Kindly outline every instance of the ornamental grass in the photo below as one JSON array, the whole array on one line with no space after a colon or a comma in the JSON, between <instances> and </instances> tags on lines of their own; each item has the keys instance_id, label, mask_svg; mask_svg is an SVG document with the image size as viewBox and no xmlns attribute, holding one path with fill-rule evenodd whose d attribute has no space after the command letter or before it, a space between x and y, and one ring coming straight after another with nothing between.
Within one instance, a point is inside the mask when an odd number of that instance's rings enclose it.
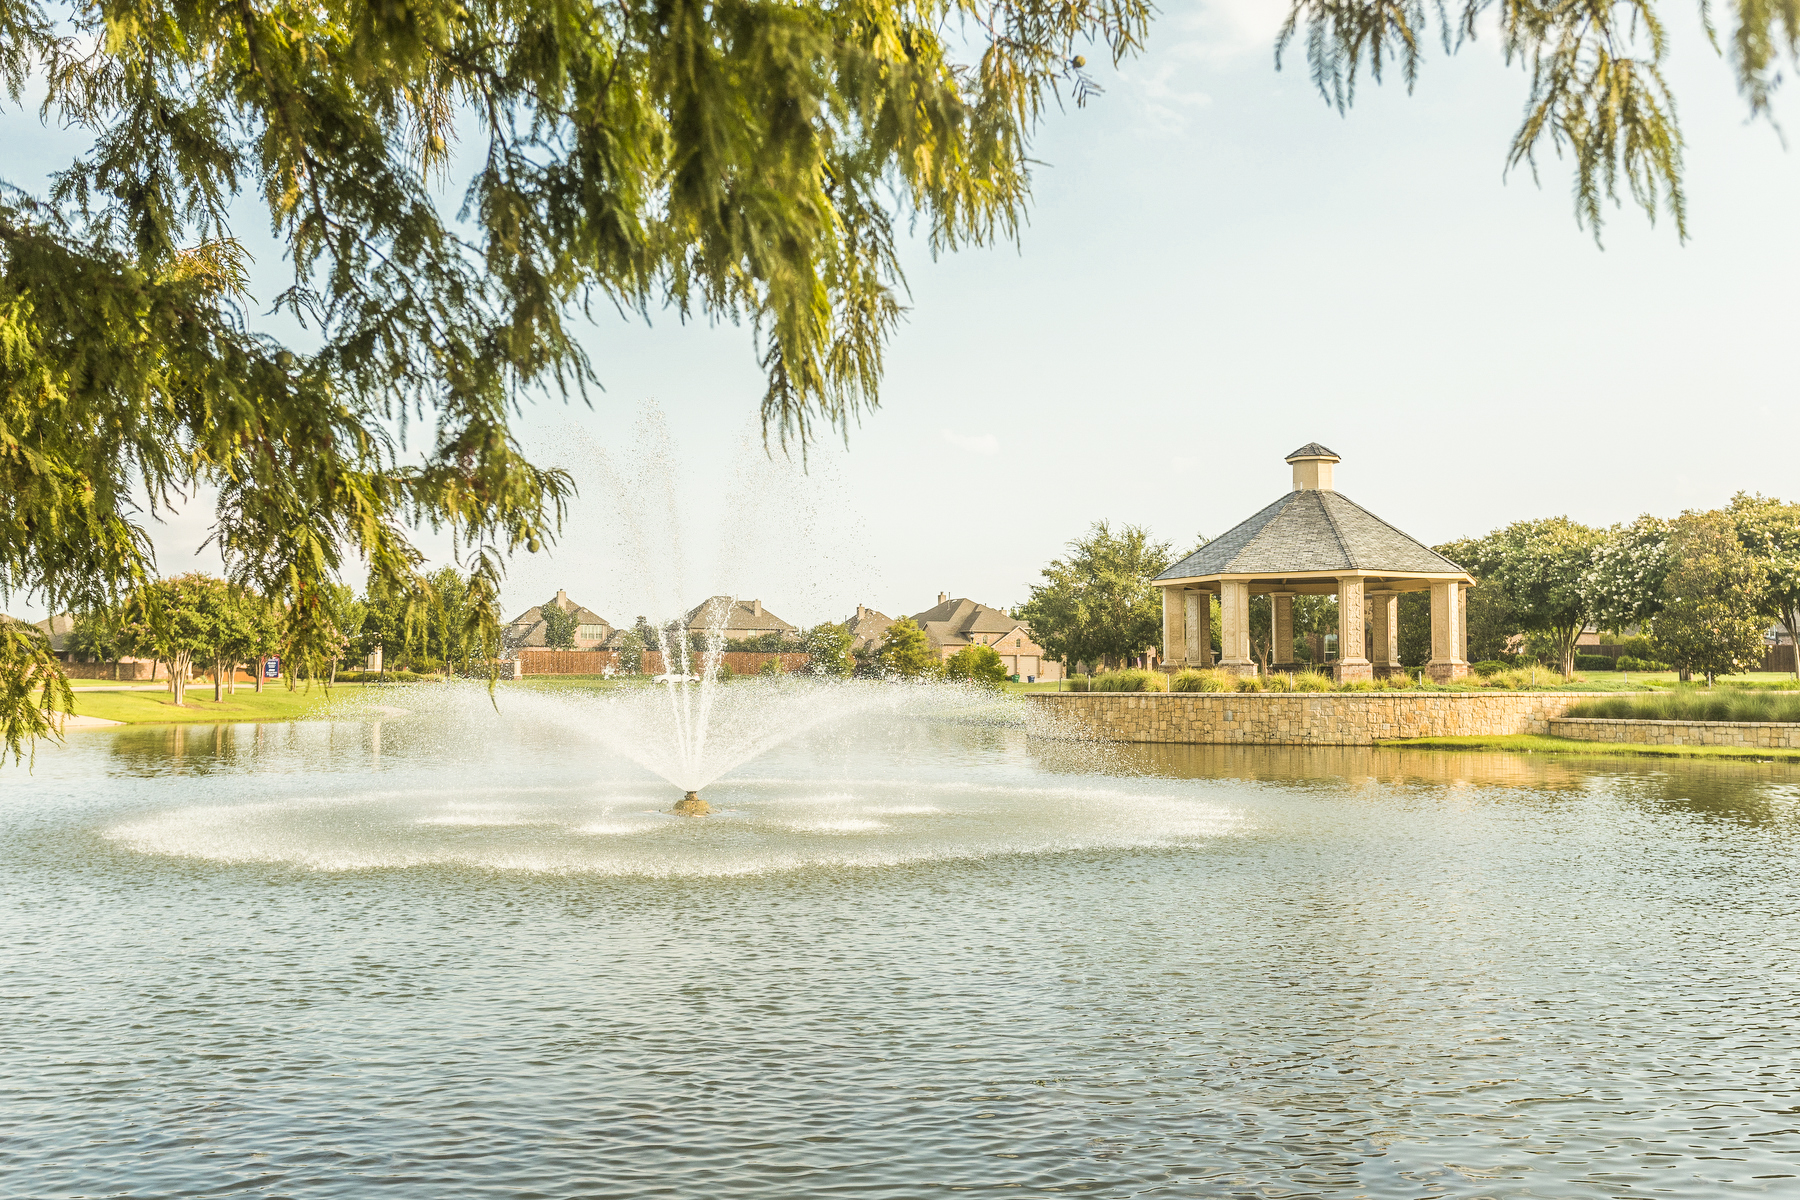
<instances>
[{"instance_id":1,"label":"ornamental grass","mask_svg":"<svg viewBox=\"0 0 1800 1200\"><path fill-rule=\"evenodd\" d=\"M1126 669L1093 676L1089 690L1100 692L1164 692L1169 690L1170 684L1169 677L1161 672L1135 669Z\"/></svg>"},{"instance_id":2,"label":"ornamental grass","mask_svg":"<svg viewBox=\"0 0 1800 1200\"><path fill-rule=\"evenodd\" d=\"M1205 669L1184 669L1173 677L1171 690L1177 692L1227 692L1235 690L1236 677L1224 671L1209 668Z\"/></svg>"},{"instance_id":3,"label":"ornamental grass","mask_svg":"<svg viewBox=\"0 0 1800 1200\"><path fill-rule=\"evenodd\" d=\"M1800 723L1800 696L1790 692L1747 690L1726 687L1709 690L1682 688L1661 694L1611 697L1579 702L1568 711L1567 716L1612 719Z\"/></svg>"}]
</instances>

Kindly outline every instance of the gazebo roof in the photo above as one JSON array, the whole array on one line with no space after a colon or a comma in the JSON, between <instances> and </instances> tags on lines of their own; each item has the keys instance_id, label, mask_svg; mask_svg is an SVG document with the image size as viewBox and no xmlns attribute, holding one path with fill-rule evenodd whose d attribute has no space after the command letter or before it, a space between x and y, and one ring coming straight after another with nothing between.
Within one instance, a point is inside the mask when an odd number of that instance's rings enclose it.
<instances>
[{"instance_id":1,"label":"gazebo roof","mask_svg":"<svg viewBox=\"0 0 1800 1200\"><path fill-rule=\"evenodd\" d=\"M1179 580L1224 575L1288 575L1333 571L1464 576L1465 570L1334 490L1309 488L1288 493L1157 576L1157 580Z\"/></svg>"}]
</instances>

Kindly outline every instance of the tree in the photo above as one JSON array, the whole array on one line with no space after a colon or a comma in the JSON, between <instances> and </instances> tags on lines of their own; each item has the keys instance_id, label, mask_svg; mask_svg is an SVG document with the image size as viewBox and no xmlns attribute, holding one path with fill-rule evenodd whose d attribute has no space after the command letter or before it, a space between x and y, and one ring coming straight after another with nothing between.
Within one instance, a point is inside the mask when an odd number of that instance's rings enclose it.
<instances>
[{"instance_id":1,"label":"tree","mask_svg":"<svg viewBox=\"0 0 1800 1200\"><path fill-rule=\"evenodd\" d=\"M75 614L67 643L68 649L75 654L102 662L112 662L114 681L120 680L120 613L113 606L104 606Z\"/></svg>"},{"instance_id":2,"label":"tree","mask_svg":"<svg viewBox=\"0 0 1800 1200\"><path fill-rule=\"evenodd\" d=\"M53 608L90 609L154 578L150 545L133 497L147 492L152 517L172 496L218 487L214 535L233 580L285 605L291 655L321 664L339 639L322 594L349 554L366 560L373 588L392 592L420 587L415 527L447 531L471 568L470 599L484 657L500 644L499 585L506 556L553 540L571 482L526 460L508 421L534 396L585 396L598 379L567 320L596 304L646 314L658 308L748 324L760 355L765 436L801 449L877 405L883 350L903 311L899 237L918 222L937 251L1015 238L1027 211L1031 136L1047 105L1096 92L1074 43L1096 41L1116 60L1138 49L1149 17L1146 0L952 9L887 0L858 5L737 0L581 7L464 5L210 6L0 3L0 74L15 105L30 91L43 119L92 140L43 196L0 190L0 495L0 591L40 592ZM304 329L295 345L255 326L238 220L269 223L293 275L273 306ZM469 154L450 153L459 130L481 143ZM460 211L433 198L444 184L463 197ZM472 178L446 180L454 161L476 163ZM405 444L408 429L431 430L423 447Z\"/></svg>"},{"instance_id":3,"label":"tree","mask_svg":"<svg viewBox=\"0 0 1800 1200\"><path fill-rule=\"evenodd\" d=\"M1576 640L1596 610L1590 570L1605 534L1564 517L1514 523L1479 539L1451 544L1452 559L1479 577L1481 589L1494 589L1495 598L1506 602L1521 630L1545 634L1566 678L1573 673Z\"/></svg>"},{"instance_id":4,"label":"tree","mask_svg":"<svg viewBox=\"0 0 1800 1200\"><path fill-rule=\"evenodd\" d=\"M1665 580L1671 565L1669 550L1670 523L1645 513L1630 524L1613 525L1595 551L1586 586L1593 598L1595 622L1616 634L1628 628L1645 626L1662 609Z\"/></svg>"},{"instance_id":5,"label":"tree","mask_svg":"<svg viewBox=\"0 0 1800 1200\"><path fill-rule=\"evenodd\" d=\"M1143 527L1126 525L1115 534L1107 521L1095 521L1087 536L1068 542L1069 555L1051 562L1041 573L1047 582L1032 588L1030 598L1013 614L1027 623L1048 657L1059 662L1109 665L1162 643L1162 596L1151 581L1173 562L1171 543L1154 541Z\"/></svg>"},{"instance_id":6,"label":"tree","mask_svg":"<svg viewBox=\"0 0 1800 1200\"><path fill-rule=\"evenodd\" d=\"M876 659L885 675L908 679L931 678L940 673L942 668L941 656L932 646L923 630L910 618L901 618L888 627Z\"/></svg>"},{"instance_id":7,"label":"tree","mask_svg":"<svg viewBox=\"0 0 1800 1200\"><path fill-rule=\"evenodd\" d=\"M167 664L174 704L184 706L188 674L194 660L212 658L226 633L227 613L231 604L230 586L223 580L197 573L147 583L133 592L125 604L122 625L122 642L134 652Z\"/></svg>"},{"instance_id":8,"label":"tree","mask_svg":"<svg viewBox=\"0 0 1800 1200\"><path fill-rule=\"evenodd\" d=\"M471 618L475 616L470 600L471 581L452 566L444 566L429 577L428 613L425 632L425 651L428 656L443 660L448 670L452 664L466 673L471 669L479 653L479 630L470 628Z\"/></svg>"},{"instance_id":9,"label":"tree","mask_svg":"<svg viewBox=\"0 0 1800 1200\"><path fill-rule=\"evenodd\" d=\"M579 621L574 611L566 610L553 598L542 606L542 614L545 625L545 645L551 649L574 650Z\"/></svg>"},{"instance_id":10,"label":"tree","mask_svg":"<svg viewBox=\"0 0 1800 1200\"><path fill-rule=\"evenodd\" d=\"M248 632L240 652L249 664L255 679L255 691L260 694L264 688L263 661L281 650L284 640L284 624L282 611L276 603L252 593L245 593L240 598L241 609Z\"/></svg>"},{"instance_id":11,"label":"tree","mask_svg":"<svg viewBox=\"0 0 1800 1200\"><path fill-rule=\"evenodd\" d=\"M1496 9L1506 61L1517 63L1530 74L1530 95L1507 155L1507 168L1528 168L1536 179L1539 157L1547 148L1575 165L1575 215L1599 237L1605 203L1621 204L1620 184L1653 222L1663 208L1685 239L1686 221L1681 134L1673 96L1662 72L1669 39L1654 0L1627 0L1622 4L1558 4L1543 0L1515 0ZM1293 0L1277 47L1277 65L1304 25L1306 54L1316 88L1342 112L1351 105L1361 71L1380 81L1384 67L1398 65L1410 93L1417 80L1430 33L1426 5L1382 0ZM1702 0L1699 11L1715 49L1728 45L1736 82L1753 116L1771 116L1770 99L1781 78L1782 59L1800 57L1800 7L1788 0L1773 4L1739 4L1727 9L1735 22L1722 39L1715 34L1712 8ZM1437 9L1446 54L1471 41L1491 6L1484 0L1464 0Z\"/></svg>"},{"instance_id":12,"label":"tree","mask_svg":"<svg viewBox=\"0 0 1800 1200\"><path fill-rule=\"evenodd\" d=\"M1760 565L1740 541L1735 521L1729 512L1686 512L1672 523L1669 545L1671 564L1665 579L1662 609L1650 624L1660 657L1678 668L1684 680L1701 671L1710 686L1716 676L1751 669L1762 660L1766 619L1763 615L1764 574Z\"/></svg>"},{"instance_id":13,"label":"tree","mask_svg":"<svg viewBox=\"0 0 1800 1200\"><path fill-rule=\"evenodd\" d=\"M648 647L644 633L648 626L644 618L640 616L635 626L622 632L617 641L616 652L619 668L627 673L636 674L642 673L644 669L644 657Z\"/></svg>"},{"instance_id":14,"label":"tree","mask_svg":"<svg viewBox=\"0 0 1800 1200\"><path fill-rule=\"evenodd\" d=\"M951 680L964 680L998 690L1009 678L1003 659L991 645L971 643L944 661L944 678Z\"/></svg>"},{"instance_id":15,"label":"tree","mask_svg":"<svg viewBox=\"0 0 1800 1200\"><path fill-rule=\"evenodd\" d=\"M36 739L56 734L58 725L52 714L73 712L73 692L51 646L49 637L33 626L0 614L0 732L16 766L30 749L34 757Z\"/></svg>"},{"instance_id":16,"label":"tree","mask_svg":"<svg viewBox=\"0 0 1800 1200\"><path fill-rule=\"evenodd\" d=\"M1783 625L1795 647L1795 677L1800 678L1800 603L1800 505L1740 492L1733 497L1727 510L1734 520L1740 542L1762 568L1765 612Z\"/></svg>"},{"instance_id":17,"label":"tree","mask_svg":"<svg viewBox=\"0 0 1800 1200\"><path fill-rule=\"evenodd\" d=\"M809 656L809 670L816 675L847 678L855 673L856 662L852 649L854 638L848 627L839 623L823 623L808 630L804 641L805 649Z\"/></svg>"},{"instance_id":18,"label":"tree","mask_svg":"<svg viewBox=\"0 0 1800 1200\"><path fill-rule=\"evenodd\" d=\"M214 628L210 646L215 703L223 699L225 675L229 672L234 693L236 667L248 654L253 632L244 596L227 589L213 598L214 612Z\"/></svg>"}]
</instances>

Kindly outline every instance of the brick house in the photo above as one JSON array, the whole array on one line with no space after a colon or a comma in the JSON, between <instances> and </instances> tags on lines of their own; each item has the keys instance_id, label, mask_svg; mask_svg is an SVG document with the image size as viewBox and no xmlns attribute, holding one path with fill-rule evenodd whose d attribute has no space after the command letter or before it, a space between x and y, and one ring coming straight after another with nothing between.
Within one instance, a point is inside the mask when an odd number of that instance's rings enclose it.
<instances>
[{"instance_id":1,"label":"brick house","mask_svg":"<svg viewBox=\"0 0 1800 1200\"><path fill-rule=\"evenodd\" d=\"M617 633L614 627L601 616L569 599L565 591L560 589L551 603L576 616L578 622L573 648L577 650L597 650L606 648ZM547 648L546 631L544 616L545 605L537 605L507 624L504 634L505 648L510 651Z\"/></svg>"},{"instance_id":2,"label":"brick house","mask_svg":"<svg viewBox=\"0 0 1800 1200\"><path fill-rule=\"evenodd\" d=\"M1044 682L1063 679L1063 665L1045 659L1042 647L1035 642L1027 625L1001 610L963 598L952 599L945 593L939 593L937 606L912 616L912 620L922 628L933 647L946 659L970 644L991 645L1000 656L1009 674L1016 674L1022 679L1030 676Z\"/></svg>"}]
</instances>

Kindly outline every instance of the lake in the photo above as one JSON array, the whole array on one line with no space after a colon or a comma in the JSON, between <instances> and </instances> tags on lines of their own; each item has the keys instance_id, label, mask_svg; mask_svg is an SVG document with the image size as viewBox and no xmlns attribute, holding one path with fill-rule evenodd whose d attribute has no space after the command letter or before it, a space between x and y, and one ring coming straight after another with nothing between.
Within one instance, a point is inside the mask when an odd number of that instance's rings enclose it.
<instances>
[{"instance_id":1,"label":"lake","mask_svg":"<svg viewBox=\"0 0 1800 1200\"><path fill-rule=\"evenodd\" d=\"M1800 1197L1800 966L1796 966L1800 770L1790 765L1341 749L1091 746L1034 739L1007 721L904 715L804 737L740 767L705 791L718 817L662 816L679 793L556 721L488 719L477 704L452 713L335 723L84 731L1 773L0 1194L22 1197L674 1197L897 1200L954 1192L1011 1197Z\"/></svg>"}]
</instances>

